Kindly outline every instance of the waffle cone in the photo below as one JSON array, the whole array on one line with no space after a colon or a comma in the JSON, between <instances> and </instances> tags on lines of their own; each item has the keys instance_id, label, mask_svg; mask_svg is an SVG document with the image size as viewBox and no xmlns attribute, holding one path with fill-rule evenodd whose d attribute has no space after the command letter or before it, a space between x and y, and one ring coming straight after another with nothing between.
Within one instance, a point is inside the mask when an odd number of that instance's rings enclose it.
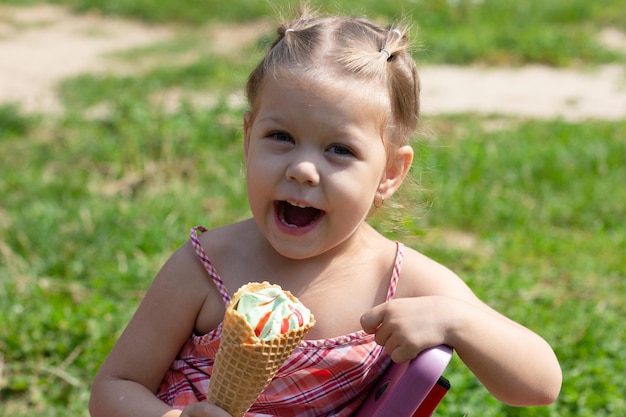
<instances>
[{"instance_id":1,"label":"waffle cone","mask_svg":"<svg viewBox=\"0 0 626 417\"><path fill-rule=\"evenodd\" d=\"M265 283L250 283L239 289L232 299L226 310L223 322L221 341L215 361L209 385L207 400L212 403L224 409L234 417L242 417L248 410L314 324L313 314L310 317L310 321L299 328L267 340L260 340L255 334L253 329L242 314L238 313L235 308L241 295L245 292L252 292L267 287L278 287ZM292 300L297 301L289 292L284 291Z\"/></svg>"}]
</instances>

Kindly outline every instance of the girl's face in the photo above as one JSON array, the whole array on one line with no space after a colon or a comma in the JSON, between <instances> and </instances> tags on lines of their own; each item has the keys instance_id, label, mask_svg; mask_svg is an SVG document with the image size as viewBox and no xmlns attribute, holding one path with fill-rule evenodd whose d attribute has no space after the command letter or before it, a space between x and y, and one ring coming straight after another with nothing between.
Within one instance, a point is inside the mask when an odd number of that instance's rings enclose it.
<instances>
[{"instance_id":1,"label":"girl's face","mask_svg":"<svg viewBox=\"0 0 626 417\"><path fill-rule=\"evenodd\" d=\"M393 177L396 170L388 168L386 151L381 137L384 108L362 93L365 88L329 87L323 84L299 79L297 75L283 75L274 77L268 74L257 100L253 114L247 113L244 117L245 147L248 199L256 223L273 248L284 256L295 259L303 259L322 254L348 241L365 221L377 192L385 198L389 197L397 187L389 187L389 177Z\"/></svg>"}]
</instances>

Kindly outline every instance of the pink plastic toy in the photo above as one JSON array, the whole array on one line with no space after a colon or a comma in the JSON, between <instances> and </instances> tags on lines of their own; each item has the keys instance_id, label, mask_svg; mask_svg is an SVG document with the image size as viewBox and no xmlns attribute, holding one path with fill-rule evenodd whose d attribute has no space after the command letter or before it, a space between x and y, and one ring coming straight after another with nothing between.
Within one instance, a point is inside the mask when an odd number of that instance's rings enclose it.
<instances>
[{"instance_id":1,"label":"pink plastic toy","mask_svg":"<svg viewBox=\"0 0 626 417\"><path fill-rule=\"evenodd\" d=\"M399 364L393 363L376 384L374 388L366 400L353 417L429 417L450 388L448 381L441 376L452 356L452 348L442 345L425 350L410 362Z\"/></svg>"}]
</instances>

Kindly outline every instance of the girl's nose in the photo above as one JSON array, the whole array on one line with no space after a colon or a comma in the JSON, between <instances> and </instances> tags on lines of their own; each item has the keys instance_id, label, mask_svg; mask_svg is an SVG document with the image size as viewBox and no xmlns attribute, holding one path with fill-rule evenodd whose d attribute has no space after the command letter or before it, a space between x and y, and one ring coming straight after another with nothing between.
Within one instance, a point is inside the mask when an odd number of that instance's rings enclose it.
<instances>
[{"instance_id":1,"label":"girl's nose","mask_svg":"<svg viewBox=\"0 0 626 417\"><path fill-rule=\"evenodd\" d=\"M292 161L287 168L285 174L288 181L295 181L304 184L314 186L319 184L320 178L318 168L313 160L305 158L299 158Z\"/></svg>"}]
</instances>

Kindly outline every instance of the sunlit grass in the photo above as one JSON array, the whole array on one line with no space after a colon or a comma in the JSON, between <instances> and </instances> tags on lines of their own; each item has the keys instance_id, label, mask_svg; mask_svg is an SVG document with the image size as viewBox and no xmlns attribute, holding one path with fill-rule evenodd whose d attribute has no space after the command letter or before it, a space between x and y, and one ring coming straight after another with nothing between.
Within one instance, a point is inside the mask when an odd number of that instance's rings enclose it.
<instances>
[{"instance_id":1,"label":"sunlit grass","mask_svg":"<svg viewBox=\"0 0 626 417\"><path fill-rule=\"evenodd\" d=\"M421 43L423 51L420 55L420 62L455 63L459 64L482 63L501 65L519 65L527 63L539 63L556 66L579 65L607 62L623 59L623 54L609 50L598 41L601 29L611 27L626 30L622 0L592 2L581 0L555 0L548 2L540 0L515 1L511 0L454 1L444 0L403 1L399 0L367 0L359 2L339 3L333 0L318 0L309 3L326 11L354 14L364 14L385 22L393 22L405 17L413 26L413 37ZM227 2L211 0L189 0L183 5L176 0L54 0L50 3L66 5L81 13L97 11L105 14L143 20L152 23L173 23L193 26L226 21L251 21L276 17L278 13L286 14L302 1L290 0L277 3L262 1L235 0ZM37 4L35 0L0 0L0 4Z\"/></svg>"}]
</instances>

